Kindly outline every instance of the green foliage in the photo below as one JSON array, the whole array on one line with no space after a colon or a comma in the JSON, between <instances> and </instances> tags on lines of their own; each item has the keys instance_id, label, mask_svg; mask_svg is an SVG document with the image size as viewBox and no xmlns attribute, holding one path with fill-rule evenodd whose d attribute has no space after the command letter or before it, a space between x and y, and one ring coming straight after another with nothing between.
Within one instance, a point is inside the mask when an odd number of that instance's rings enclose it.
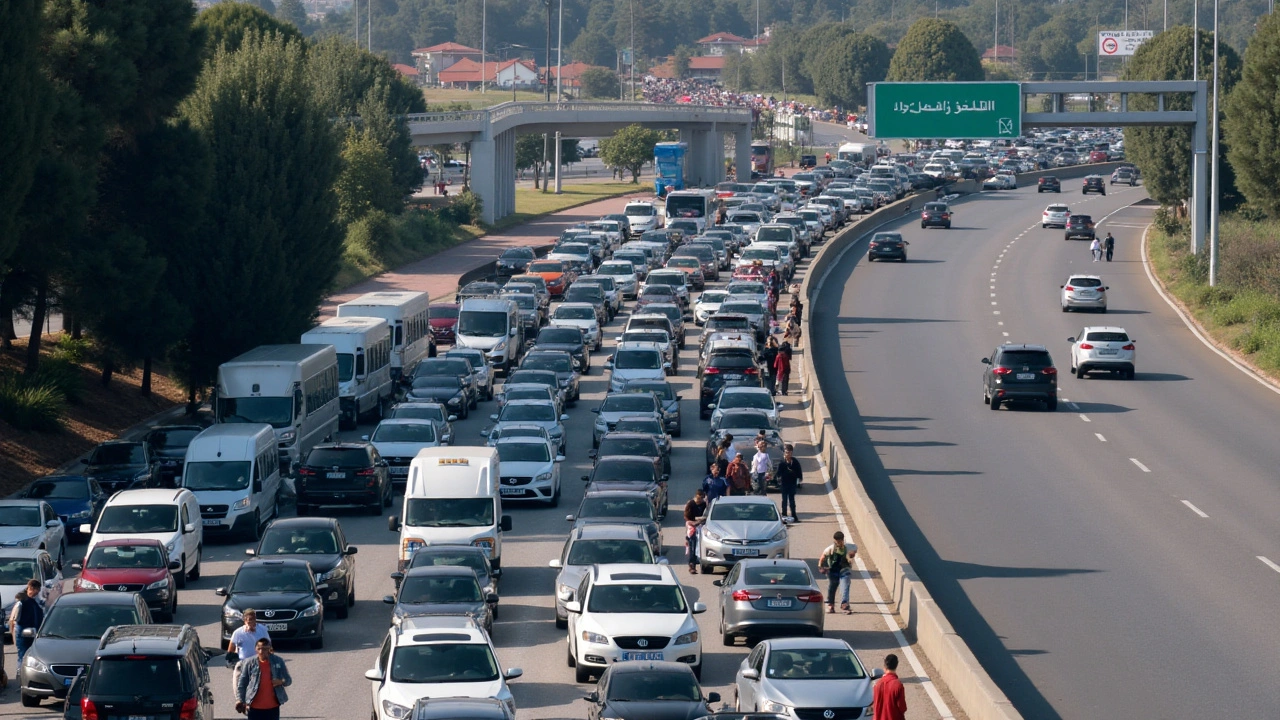
<instances>
[{"instance_id":1,"label":"green foliage","mask_svg":"<svg viewBox=\"0 0 1280 720\"><path fill-rule=\"evenodd\" d=\"M1191 196L1191 154L1192 140L1190 127L1130 127L1125 129L1126 157L1141 169L1145 188L1152 198L1165 207L1178 205ZM1192 27L1178 26L1161 33L1141 45L1129 63L1124 80L1163 80L1190 79L1192 75ZM1219 74L1223 93L1230 93L1240 75L1240 59L1232 48L1220 42L1221 61ZM1213 64L1211 34L1201 31L1198 43L1201 77L1211 76ZM1129 110L1156 110L1155 96L1130 95ZM1193 110L1189 96L1166 96L1165 108L1169 110ZM1224 196L1232 192L1230 183L1222 182ZM1222 180L1230 177L1224 172Z\"/></svg>"},{"instance_id":2,"label":"green foliage","mask_svg":"<svg viewBox=\"0 0 1280 720\"><path fill-rule=\"evenodd\" d=\"M868 34L854 33L839 38L817 53L817 61L813 67L813 79L814 89L823 103L850 108L866 105L866 83L884 81L889 66L891 55L884 42Z\"/></svg>"},{"instance_id":3,"label":"green foliage","mask_svg":"<svg viewBox=\"0 0 1280 720\"><path fill-rule=\"evenodd\" d=\"M684 45L675 48L672 58L673 76L677 79L687 79L690 74L690 60L693 54L692 48Z\"/></svg>"},{"instance_id":4,"label":"green foliage","mask_svg":"<svg viewBox=\"0 0 1280 720\"><path fill-rule=\"evenodd\" d=\"M305 34L306 34L309 28L309 23L305 7L300 0L282 0L276 5L275 17L281 21L289 23Z\"/></svg>"},{"instance_id":5,"label":"green foliage","mask_svg":"<svg viewBox=\"0 0 1280 720\"><path fill-rule=\"evenodd\" d=\"M335 289L347 288L359 281L443 250L470 236L457 230L456 226L445 221L438 213L424 209L409 209L397 215L389 216L379 211L374 211L347 227L341 266L334 284Z\"/></svg>"},{"instance_id":6,"label":"green foliage","mask_svg":"<svg viewBox=\"0 0 1280 720\"><path fill-rule=\"evenodd\" d=\"M1223 122L1231 166L1236 171L1239 187L1253 207L1273 218L1280 218L1280 18L1268 14L1259 23L1257 34L1252 38L1244 56L1242 78L1227 98Z\"/></svg>"},{"instance_id":7,"label":"green foliage","mask_svg":"<svg viewBox=\"0 0 1280 720\"><path fill-rule=\"evenodd\" d=\"M28 378L28 384L32 387L46 388L55 392L69 403L77 404L82 400L84 389L84 377L82 369L75 363L67 359L55 356L44 360L36 372Z\"/></svg>"},{"instance_id":8,"label":"green foliage","mask_svg":"<svg viewBox=\"0 0 1280 720\"><path fill-rule=\"evenodd\" d=\"M399 210L403 202L403 193L399 192L394 183L386 151L369 133L358 133L352 129L348 131L341 154L342 168L334 185L338 203L337 221L344 225L350 225L372 212L393 213Z\"/></svg>"},{"instance_id":9,"label":"green foliage","mask_svg":"<svg viewBox=\"0 0 1280 720\"><path fill-rule=\"evenodd\" d=\"M248 34L254 33L262 35L279 34L288 40L302 40L303 36L295 24L277 19L269 12L256 4L223 0L212 5L200 13L195 22L197 27L205 32L208 57L212 57L220 47L225 47L229 53L238 50Z\"/></svg>"},{"instance_id":10,"label":"green foliage","mask_svg":"<svg viewBox=\"0 0 1280 720\"><path fill-rule=\"evenodd\" d=\"M20 430L50 433L60 431L63 407L61 395L54 389L47 386L35 385L22 378L16 377L0 378L0 419Z\"/></svg>"},{"instance_id":11,"label":"green foliage","mask_svg":"<svg viewBox=\"0 0 1280 720\"><path fill-rule=\"evenodd\" d=\"M953 22L931 18L925 18L915 22L895 50L888 72L887 80L900 82L909 81L980 81L984 79L979 54L970 41Z\"/></svg>"},{"instance_id":12,"label":"green foliage","mask_svg":"<svg viewBox=\"0 0 1280 720\"><path fill-rule=\"evenodd\" d=\"M993 61L984 61L981 63L983 70L985 81L1018 81L1023 79L1023 76L1016 64Z\"/></svg>"},{"instance_id":13,"label":"green foliage","mask_svg":"<svg viewBox=\"0 0 1280 720\"><path fill-rule=\"evenodd\" d=\"M0 105L0 156L3 160L4 169L0 183L0 267L17 243L17 216L32 185L52 110L50 88L41 68L41 41L44 30L41 12L44 3L39 0L8 0L0 5L0 87L4 88L8 101Z\"/></svg>"},{"instance_id":14,"label":"green foliage","mask_svg":"<svg viewBox=\"0 0 1280 720\"><path fill-rule=\"evenodd\" d=\"M50 354L53 359L60 360L75 364L81 364L89 361L93 346L91 341L83 338L77 339L68 334L63 334L58 337Z\"/></svg>"},{"instance_id":15,"label":"green foliage","mask_svg":"<svg viewBox=\"0 0 1280 720\"><path fill-rule=\"evenodd\" d=\"M644 164L652 161L654 157L654 147L660 140L661 136L656 130L648 129L636 123L613 133L611 137L600 140L600 157L605 165L624 169L632 173L632 182L638 184L640 171Z\"/></svg>"},{"instance_id":16,"label":"green foliage","mask_svg":"<svg viewBox=\"0 0 1280 720\"><path fill-rule=\"evenodd\" d=\"M589 68L580 74L581 92L584 98L615 99L619 98L621 91L620 80L614 71L604 68Z\"/></svg>"},{"instance_id":17,"label":"green foliage","mask_svg":"<svg viewBox=\"0 0 1280 720\"><path fill-rule=\"evenodd\" d=\"M565 48L566 57L581 61L588 64L605 68L614 67L616 60L616 49L611 39L603 31L589 29L582 32ZM612 97L617 97L616 91Z\"/></svg>"},{"instance_id":18,"label":"green foliage","mask_svg":"<svg viewBox=\"0 0 1280 720\"><path fill-rule=\"evenodd\" d=\"M442 219L457 225L474 225L479 222L482 214L482 200L480 196L468 189L453 197L448 204L440 213Z\"/></svg>"},{"instance_id":19,"label":"green foliage","mask_svg":"<svg viewBox=\"0 0 1280 720\"><path fill-rule=\"evenodd\" d=\"M1084 26L1061 15L1044 24L1034 27L1028 35L1027 42L1019 45L1020 54L1019 59L1026 69L1040 79L1070 79L1083 71L1083 58L1076 45L1084 39Z\"/></svg>"},{"instance_id":20,"label":"green foliage","mask_svg":"<svg viewBox=\"0 0 1280 720\"><path fill-rule=\"evenodd\" d=\"M526 134L517 136L516 147L516 169L526 169L535 167L544 158L544 136L540 134Z\"/></svg>"}]
</instances>

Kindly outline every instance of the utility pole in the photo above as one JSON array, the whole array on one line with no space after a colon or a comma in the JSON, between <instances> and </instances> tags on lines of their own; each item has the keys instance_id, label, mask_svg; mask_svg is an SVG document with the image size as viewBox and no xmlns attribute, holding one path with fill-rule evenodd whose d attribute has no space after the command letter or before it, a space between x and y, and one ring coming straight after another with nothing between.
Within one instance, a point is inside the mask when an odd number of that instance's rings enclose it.
<instances>
[{"instance_id":1,"label":"utility pole","mask_svg":"<svg viewBox=\"0 0 1280 720\"><path fill-rule=\"evenodd\" d=\"M1198 0L1193 0L1193 81L1198 80Z\"/></svg>"},{"instance_id":2,"label":"utility pole","mask_svg":"<svg viewBox=\"0 0 1280 720\"><path fill-rule=\"evenodd\" d=\"M546 71L544 78L544 102L550 102L550 78L551 40L551 22L552 0L543 0L547 10L546 23L545 63ZM548 145L548 133L543 133L544 142L542 163L545 171L542 190L544 194L548 191L549 168L548 163L549 150Z\"/></svg>"},{"instance_id":3,"label":"utility pole","mask_svg":"<svg viewBox=\"0 0 1280 720\"><path fill-rule=\"evenodd\" d=\"M756 0L756 14L755 35L757 51L759 49L760 27L760 0Z\"/></svg>"},{"instance_id":4,"label":"utility pole","mask_svg":"<svg viewBox=\"0 0 1280 720\"><path fill-rule=\"evenodd\" d=\"M367 0L367 21L366 25L367 41L367 50L372 54L372 17L373 11L372 0Z\"/></svg>"},{"instance_id":5,"label":"utility pole","mask_svg":"<svg viewBox=\"0 0 1280 720\"><path fill-rule=\"evenodd\" d=\"M1216 285L1219 241L1219 178L1220 174L1219 161L1219 109L1218 105L1219 87L1219 56L1218 39L1219 33L1218 0L1214 0L1213 82L1212 125L1212 170L1210 199L1211 203L1210 214L1210 232L1209 285L1212 287Z\"/></svg>"},{"instance_id":6,"label":"utility pole","mask_svg":"<svg viewBox=\"0 0 1280 720\"><path fill-rule=\"evenodd\" d=\"M483 95L486 91L487 57L486 52L487 30L487 0L482 0L482 22L481 63L482 67L481 78L481 91ZM513 88L515 75L513 69Z\"/></svg>"},{"instance_id":7,"label":"utility pole","mask_svg":"<svg viewBox=\"0 0 1280 720\"><path fill-rule=\"evenodd\" d=\"M564 4L563 0L559 0L559 13L557 37L557 48L556 52L557 60L557 75L556 102L560 104L562 97L562 85L563 63L562 52L563 30L563 14ZM557 171L557 193L560 193L560 183L559 174ZM559 145L557 145L557 163L559 160Z\"/></svg>"},{"instance_id":8,"label":"utility pole","mask_svg":"<svg viewBox=\"0 0 1280 720\"><path fill-rule=\"evenodd\" d=\"M629 0L630 36L631 51L630 76L630 81L631 101L635 103L635 77L634 68L637 57L636 56L634 25L634 0Z\"/></svg>"},{"instance_id":9,"label":"utility pole","mask_svg":"<svg viewBox=\"0 0 1280 720\"><path fill-rule=\"evenodd\" d=\"M358 49L360 37L360 15L358 7L359 0L353 0L352 5L355 31L354 35L355 43Z\"/></svg>"},{"instance_id":10,"label":"utility pole","mask_svg":"<svg viewBox=\"0 0 1280 720\"><path fill-rule=\"evenodd\" d=\"M995 16L994 35L993 50L994 54L993 58L995 62L999 63L999 49L998 38L999 16L999 0L995 0Z\"/></svg>"}]
</instances>

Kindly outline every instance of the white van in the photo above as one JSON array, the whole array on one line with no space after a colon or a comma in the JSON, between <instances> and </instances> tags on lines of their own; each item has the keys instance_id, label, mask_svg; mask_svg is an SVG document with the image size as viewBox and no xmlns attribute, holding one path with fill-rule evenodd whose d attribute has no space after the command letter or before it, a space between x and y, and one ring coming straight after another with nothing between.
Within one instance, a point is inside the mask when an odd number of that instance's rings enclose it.
<instances>
[{"instance_id":1,"label":"white van","mask_svg":"<svg viewBox=\"0 0 1280 720\"><path fill-rule=\"evenodd\" d=\"M265 523L278 516L278 502L281 480L275 433L269 424L218 424L204 430L192 440L187 449L181 485L194 493L200 504L203 527L214 532L224 532L258 541Z\"/></svg>"},{"instance_id":2,"label":"white van","mask_svg":"<svg viewBox=\"0 0 1280 720\"><path fill-rule=\"evenodd\" d=\"M140 489L118 491L107 500L95 527L83 523L79 528L80 534L92 534L83 555L87 559L98 542L111 539L154 539L164 544L171 560L178 560L181 564L174 577L178 588L185 587L187 579L199 580L203 540L203 526L200 506L195 495L185 488L172 489Z\"/></svg>"},{"instance_id":3,"label":"white van","mask_svg":"<svg viewBox=\"0 0 1280 720\"><path fill-rule=\"evenodd\" d=\"M502 514L498 452L494 447L474 446L423 448L411 462L406 484L401 516L391 516L388 523L390 531L400 533L398 569L403 570L417 550L429 544L471 545L483 549L496 569L501 566L502 533L511 529L511 517Z\"/></svg>"},{"instance_id":4,"label":"white van","mask_svg":"<svg viewBox=\"0 0 1280 720\"><path fill-rule=\"evenodd\" d=\"M270 424L275 430L281 467L285 471L302 460L315 445L332 438L339 429L339 394L337 357L333 345L300 345L264 345L249 351L219 366L214 402L215 418L218 423Z\"/></svg>"},{"instance_id":5,"label":"white van","mask_svg":"<svg viewBox=\"0 0 1280 720\"><path fill-rule=\"evenodd\" d=\"M513 300L501 298L467 298L461 302L455 336L456 347L479 349L484 352L488 364L497 372L508 373L519 361L520 351L524 344L523 328L518 307Z\"/></svg>"},{"instance_id":6,"label":"white van","mask_svg":"<svg viewBox=\"0 0 1280 720\"><path fill-rule=\"evenodd\" d=\"M302 335L300 342L304 344L332 345L337 353L340 415L340 429L354 430L362 417L373 416L380 419L390 407L394 389L391 373L392 340L389 325L385 319L378 317L343 316L329 319Z\"/></svg>"},{"instance_id":7,"label":"white van","mask_svg":"<svg viewBox=\"0 0 1280 720\"><path fill-rule=\"evenodd\" d=\"M422 358L436 356L435 342L430 330L429 311L430 298L427 293L406 291L370 292L337 307L337 317L376 317L386 319L392 334L391 376L396 382L403 376L411 376L414 368Z\"/></svg>"}]
</instances>

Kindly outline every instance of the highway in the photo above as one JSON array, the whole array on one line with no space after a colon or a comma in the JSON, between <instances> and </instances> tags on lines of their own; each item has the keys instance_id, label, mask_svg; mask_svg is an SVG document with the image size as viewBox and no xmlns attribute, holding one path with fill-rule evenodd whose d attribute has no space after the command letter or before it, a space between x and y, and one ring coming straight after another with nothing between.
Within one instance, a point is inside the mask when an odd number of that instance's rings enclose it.
<instances>
[{"instance_id":1,"label":"highway","mask_svg":"<svg viewBox=\"0 0 1280 720\"><path fill-rule=\"evenodd\" d=\"M1280 490L1280 445L1274 441L1280 398L1201 344L1152 287L1140 259L1140 239L1153 207L1129 205L1145 198L1144 190L1113 187L1107 196L1080 196L1080 181L1070 180L1061 195L1037 195L1034 187L967 197L957 203L953 230L921 230L914 215L882 229L899 229L910 243L910 263L866 263L865 239L843 257L812 301L817 372L830 407L845 408L834 423L879 511L937 602L1023 716L1037 719L1094 717L1173 718L1226 712L1235 717L1276 717L1280 703L1280 614L1277 610ZM1060 401L1056 414L1035 406L1007 406L997 413L980 404L983 359L1002 341L1047 344L1059 368ZM1137 378L1071 377L1068 337L1091 325L1125 326L1138 347ZM1069 203L1074 213L1089 213L1117 238L1116 262L1092 263L1086 241L1063 242L1063 230L1040 228L1040 212L1051 200ZM1058 289L1071 272L1100 273L1110 287L1111 311L1104 315L1062 314Z\"/></svg>"}]
</instances>

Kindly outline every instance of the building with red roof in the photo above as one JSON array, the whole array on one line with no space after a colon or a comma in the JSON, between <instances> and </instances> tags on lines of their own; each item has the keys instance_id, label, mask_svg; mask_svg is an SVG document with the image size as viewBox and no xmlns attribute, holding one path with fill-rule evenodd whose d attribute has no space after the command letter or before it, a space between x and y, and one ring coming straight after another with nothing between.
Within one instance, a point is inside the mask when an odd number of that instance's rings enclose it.
<instances>
[{"instance_id":1,"label":"building with red roof","mask_svg":"<svg viewBox=\"0 0 1280 720\"><path fill-rule=\"evenodd\" d=\"M480 65L482 54L480 50L452 42L446 42L412 51L411 55L414 57L419 75L420 83L428 85L440 85L440 73L451 68L462 59L469 59Z\"/></svg>"}]
</instances>

